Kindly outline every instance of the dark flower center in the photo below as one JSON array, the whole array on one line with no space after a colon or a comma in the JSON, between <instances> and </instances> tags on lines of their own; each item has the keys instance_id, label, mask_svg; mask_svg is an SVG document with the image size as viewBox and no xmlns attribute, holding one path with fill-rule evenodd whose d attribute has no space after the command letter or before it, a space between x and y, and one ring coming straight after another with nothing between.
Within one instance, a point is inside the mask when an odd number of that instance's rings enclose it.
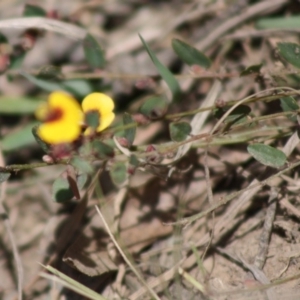
<instances>
[{"instance_id":1,"label":"dark flower center","mask_svg":"<svg viewBox=\"0 0 300 300\"><path fill-rule=\"evenodd\" d=\"M53 122L61 119L63 115L63 110L59 108L52 108L49 112L45 120L45 122Z\"/></svg>"}]
</instances>

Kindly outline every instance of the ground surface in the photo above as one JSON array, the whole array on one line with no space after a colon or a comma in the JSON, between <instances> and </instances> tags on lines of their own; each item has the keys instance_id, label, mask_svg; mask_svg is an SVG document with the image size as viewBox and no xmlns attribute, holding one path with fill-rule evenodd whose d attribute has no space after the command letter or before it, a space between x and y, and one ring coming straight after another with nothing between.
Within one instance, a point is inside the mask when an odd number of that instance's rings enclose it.
<instances>
[{"instance_id":1,"label":"ground surface","mask_svg":"<svg viewBox=\"0 0 300 300\"><path fill-rule=\"evenodd\" d=\"M0 227L0 298L7 300L18 298L18 276L23 268L23 299L85 299L40 274L46 270L40 264L50 265L99 293L107 299L151 299L150 294L131 269L136 268L148 286L162 299L300 299L299 275L300 249L299 168L294 168L268 182L262 181L299 160L299 150L296 120L284 117L267 119L251 127L244 125L234 131L226 130L222 123L217 135L209 139L195 138L195 143L182 159L167 165L163 162L172 161L180 145L160 158L154 155L146 166L136 171L127 185L116 187L109 178L110 162L92 176L97 184L93 193L93 185L88 185L80 191L82 198L61 204L52 201L51 187L53 182L67 167L54 165L15 173L1 187L1 196L8 218L3 217ZM273 94L266 89L281 86L299 87L299 78L294 78L292 84L285 75L292 67L279 59L276 49L277 42L299 42L298 28L279 28L265 27L258 23L268 17L277 17L281 20L300 13L300 5L287 1L249 1L245 0L223 1L115 1L35 1L43 8L67 22L79 24L95 36L106 51L107 64L102 71L87 67L79 36L74 39L47 30L27 53L21 69L33 74L45 66L60 66L67 79L82 74L78 83L82 94L102 89L115 99L117 120L121 120L124 112L135 114L146 97L165 91L168 98L170 93L158 74L138 35L139 32L163 64L176 74L182 90L181 101L170 106L168 113L173 114L205 107L222 106L229 101L242 99L257 92L265 91L262 96ZM15 145L4 138L11 136L14 141L19 139L14 134L34 121L33 113L7 114L0 108L2 165L42 162L43 152L33 139L23 145ZM48 93L22 77L17 75L10 69L0 77L1 102L7 97L28 97L32 99L46 99ZM167 117L138 127L133 145L159 147L170 141ZM278 169L264 166L252 158L247 151L247 145L258 142L272 145L286 153L289 163ZM208 70L184 64L171 49L172 38L179 38L211 57L212 65ZM248 119L273 114L280 111L279 95L275 102L253 101ZM25 1L2 1L0 5L0 20L21 17ZM123 251L135 267L128 265L109 236L103 222L94 206L99 205L102 212ZM210 107L199 132L194 134L210 133L218 121ZM19 43L22 31L11 24L11 28L3 30L12 45ZM260 73L241 77L239 73L248 67L263 63ZM175 223L219 204L217 208L194 221ZM13 254L11 240L15 241L21 259L17 264ZM189 123L199 119L195 113L182 118ZM132 151L141 154L146 149L138 147ZM288 279L286 283L280 284L275 280ZM275 283L270 288L259 290L271 283ZM8 73L13 74L12 81L7 77ZM88 79L96 74L100 76L96 79ZM119 151L116 160L124 155ZM83 98L78 91L76 98ZM242 191L231 198L233 193ZM8 219L11 229L7 229Z\"/></svg>"}]
</instances>

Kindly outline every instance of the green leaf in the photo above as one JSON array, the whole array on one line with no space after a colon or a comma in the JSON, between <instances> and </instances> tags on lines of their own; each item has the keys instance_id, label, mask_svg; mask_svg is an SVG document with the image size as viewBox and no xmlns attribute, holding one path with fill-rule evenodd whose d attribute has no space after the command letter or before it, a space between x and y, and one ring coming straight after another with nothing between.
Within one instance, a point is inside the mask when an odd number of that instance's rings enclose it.
<instances>
[{"instance_id":1,"label":"green leaf","mask_svg":"<svg viewBox=\"0 0 300 300\"><path fill-rule=\"evenodd\" d=\"M279 17L263 18L258 20L255 24L256 28L261 29L298 29L300 26L300 15L293 15L289 16Z\"/></svg>"},{"instance_id":2,"label":"green leaf","mask_svg":"<svg viewBox=\"0 0 300 300\"><path fill-rule=\"evenodd\" d=\"M29 4L26 4L24 9L23 16L28 17L42 17L46 16L46 11L42 8L38 6Z\"/></svg>"},{"instance_id":3,"label":"green leaf","mask_svg":"<svg viewBox=\"0 0 300 300\"><path fill-rule=\"evenodd\" d=\"M35 111L42 102L42 101L33 98L19 97L0 96L0 114L11 114L16 115L31 114L35 112Z\"/></svg>"},{"instance_id":4,"label":"green leaf","mask_svg":"<svg viewBox=\"0 0 300 300\"><path fill-rule=\"evenodd\" d=\"M257 143L258 144L253 144L248 146L247 149L250 154L258 161L264 165L276 168L278 168L282 166L286 163L286 156L283 152L268 145Z\"/></svg>"},{"instance_id":5,"label":"green leaf","mask_svg":"<svg viewBox=\"0 0 300 300\"><path fill-rule=\"evenodd\" d=\"M139 165L140 164L138 159L137 156L132 154L131 156L130 154L129 163L129 164L135 167L138 167Z\"/></svg>"},{"instance_id":6,"label":"green leaf","mask_svg":"<svg viewBox=\"0 0 300 300\"><path fill-rule=\"evenodd\" d=\"M46 91L50 92L63 89L61 83L51 82L47 80L38 78L29 74L25 72L21 71L20 74L37 86Z\"/></svg>"},{"instance_id":7,"label":"green leaf","mask_svg":"<svg viewBox=\"0 0 300 300\"><path fill-rule=\"evenodd\" d=\"M251 112L251 108L249 106L243 105L239 105L241 106L236 107L227 117L224 121L224 124L234 124L234 123L238 124L247 121L247 117L250 113ZM218 108L214 113L216 118L220 119L227 111L230 108Z\"/></svg>"},{"instance_id":8,"label":"green leaf","mask_svg":"<svg viewBox=\"0 0 300 300\"><path fill-rule=\"evenodd\" d=\"M300 45L293 43L277 43L278 47L280 56L284 58L287 62L298 68L300 68Z\"/></svg>"},{"instance_id":9,"label":"green leaf","mask_svg":"<svg viewBox=\"0 0 300 300\"><path fill-rule=\"evenodd\" d=\"M167 111L168 105L166 99L162 97L150 97L143 103L139 110L139 111L150 119L157 119L163 116Z\"/></svg>"},{"instance_id":10,"label":"green leaf","mask_svg":"<svg viewBox=\"0 0 300 300\"><path fill-rule=\"evenodd\" d=\"M129 128L124 130L124 136L127 140L130 147L133 144L136 132L136 126ZM123 118L123 124L126 125L132 124L136 124L133 119L131 115L127 113L124 113Z\"/></svg>"},{"instance_id":11,"label":"green leaf","mask_svg":"<svg viewBox=\"0 0 300 300\"><path fill-rule=\"evenodd\" d=\"M47 65L41 67L38 72L37 77L41 79L59 79L62 75L61 67L56 66L52 65Z\"/></svg>"},{"instance_id":12,"label":"green leaf","mask_svg":"<svg viewBox=\"0 0 300 300\"><path fill-rule=\"evenodd\" d=\"M2 33L0 31L0 44L8 44L8 40L6 36Z\"/></svg>"},{"instance_id":13,"label":"green leaf","mask_svg":"<svg viewBox=\"0 0 300 300\"><path fill-rule=\"evenodd\" d=\"M60 82L51 81L36 77L29 74L21 71L20 74L37 86L42 89L49 92L60 90L64 90L65 91L81 98L92 92L92 88L90 84L86 80L76 79L72 80L68 80Z\"/></svg>"},{"instance_id":14,"label":"green leaf","mask_svg":"<svg viewBox=\"0 0 300 300\"><path fill-rule=\"evenodd\" d=\"M51 149L51 145L42 140L39 136L37 132L38 130L39 125L35 125L32 129L32 133L36 141L45 153L48 153Z\"/></svg>"},{"instance_id":15,"label":"green leaf","mask_svg":"<svg viewBox=\"0 0 300 300\"><path fill-rule=\"evenodd\" d=\"M74 197L74 195L69 183L68 179L60 177L58 177L54 182L52 188L52 197L55 202L62 203L66 202L70 200ZM80 174L82 175L78 175L76 179L78 188L79 190L82 189L88 178L86 174Z\"/></svg>"},{"instance_id":16,"label":"green leaf","mask_svg":"<svg viewBox=\"0 0 300 300\"><path fill-rule=\"evenodd\" d=\"M93 172L93 168L91 164L87 161L77 156L72 158L70 164L74 166L75 168L76 169L81 173L91 174Z\"/></svg>"},{"instance_id":17,"label":"green leaf","mask_svg":"<svg viewBox=\"0 0 300 300\"><path fill-rule=\"evenodd\" d=\"M173 97L173 101L175 102L179 100L180 92L180 87L176 79L169 69L164 66L158 59L154 53L149 47L148 45L142 37L143 36L139 35L140 38L152 61L156 67L159 73L164 80L167 84L172 93Z\"/></svg>"},{"instance_id":18,"label":"green leaf","mask_svg":"<svg viewBox=\"0 0 300 300\"><path fill-rule=\"evenodd\" d=\"M96 140L91 143L93 151L94 151L95 155L101 159L105 159L114 157L114 149L110 146L100 141Z\"/></svg>"},{"instance_id":19,"label":"green leaf","mask_svg":"<svg viewBox=\"0 0 300 300\"><path fill-rule=\"evenodd\" d=\"M179 142L184 140L187 138L191 131L191 127L189 123L185 122L173 122L169 124L170 136L173 141Z\"/></svg>"},{"instance_id":20,"label":"green leaf","mask_svg":"<svg viewBox=\"0 0 300 300\"><path fill-rule=\"evenodd\" d=\"M4 171L0 171L0 183L4 182L4 181L8 180L8 179L11 175L11 173L9 172Z\"/></svg>"},{"instance_id":21,"label":"green leaf","mask_svg":"<svg viewBox=\"0 0 300 300\"><path fill-rule=\"evenodd\" d=\"M118 186L122 184L126 181L127 177L127 169L125 163L121 162L117 162L115 163L114 163L109 171L110 175L111 178L114 184Z\"/></svg>"},{"instance_id":22,"label":"green leaf","mask_svg":"<svg viewBox=\"0 0 300 300\"><path fill-rule=\"evenodd\" d=\"M240 73L240 76L245 76L255 74L259 74L260 72L260 70L263 65L264 64L256 64L258 65L253 65L248 67Z\"/></svg>"},{"instance_id":23,"label":"green leaf","mask_svg":"<svg viewBox=\"0 0 300 300\"><path fill-rule=\"evenodd\" d=\"M98 111L87 111L89 112L85 113L85 122L87 126L92 128L95 129L99 126L99 122L100 116Z\"/></svg>"},{"instance_id":24,"label":"green leaf","mask_svg":"<svg viewBox=\"0 0 300 300\"><path fill-rule=\"evenodd\" d=\"M104 51L100 46L93 36L89 34L88 33L83 42L83 46L85 55L85 57L91 67L96 68L103 68L105 64L105 56Z\"/></svg>"},{"instance_id":25,"label":"green leaf","mask_svg":"<svg viewBox=\"0 0 300 300\"><path fill-rule=\"evenodd\" d=\"M11 133L3 137L0 141L1 149L4 151L11 151L31 145L35 143L35 139L32 133L32 128L39 123L33 122L23 127L17 131Z\"/></svg>"},{"instance_id":26,"label":"green leaf","mask_svg":"<svg viewBox=\"0 0 300 300\"><path fill-rule=\"evenodd\" d=\"M201 52L195 48L184 42L179 40L180 39L173 39L172 42L172 47L175 52L182 61L191 66L192 65L199 65L204 68L208 68L211 66L211 62L209 58L207 57Z\"/></svg>"},{"instance_id":27,"label":"green leaf","mask_svg":"<svg viewBox=\"0 0 300 300\"><path fill-rule=\"evenodd\" d=\"M281 98L280 99L280 103L281 107L284 112L292 111L296 111L299 110L299 107L296 101L293 97L289 96ZM288 116L288 118L292 121L296 121L297 119L297 117L295 116Z\"/></svg>"},{"instance_id":28,"label":"green leaf","mask_svg":"<svg viewBox=\"0 0 300 300\"><path fill-rule=\"evenodd\" d=\"M94 91L94 89L90 81L83 79L69 79L71 80L66 80L61 82L62 89L67 91L76 97L81 98L83 98L88 94Z\"/></svg>"}]
</instances>

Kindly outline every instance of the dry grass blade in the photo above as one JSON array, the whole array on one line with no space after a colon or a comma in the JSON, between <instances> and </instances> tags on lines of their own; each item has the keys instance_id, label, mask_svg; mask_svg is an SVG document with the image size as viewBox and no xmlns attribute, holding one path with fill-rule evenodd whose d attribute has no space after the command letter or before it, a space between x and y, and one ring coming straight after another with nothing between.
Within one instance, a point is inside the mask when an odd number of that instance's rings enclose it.
<instances>
[{"instance_id":1,"label":"dry grass blade","mask_svg":"<svg viewBox=\"0 0 300 300\"><path fill-rule=\"evenodd\" d=\"M0 29L11 29L24 30L28 29L33 28L41 29L58 33L62 34L72 39L79 40L83 40L87 33L87 31L78 26L68 23L52 19L41 17L27 17L25 18L20 18L4 20L0 20Z\"/></svg>"},{"instance_id":2,"label":"dry grass blade","mask_svg":"<svg viewBox=\"0 0 300 300\"><path fill-rule=\"evenodd\" d=\"M23 296L23 282L24 274L21 257L20 256L14 235L10 222L9 217L7 213L3 204L4 199L6 194L6 189L7 183L5 180L0 186L0 215L3 222L11 244L14 259L17 272L18 300L22 300ZM0 165L3 166L5 165L4 159L2 151L0 151Z\"/></svg>"},{"instance_id":3,"label":"dry grass blade","mask_svg":"<svg viewBox=\"0 0 300 300\"><path fill-rule=\"evenodd\" d=\"M147 283L143 278L142 276L133 265L127 257L119 245L112 233L107 223L98 206L95 206L96 209L101 219L104 224L106 230L109 235L115 246L118 250L120 254L124 260L130 268L140 281L147 290L152 297L157 300L161 300L160 299L156 293L154 291Z\"/></svg>"}]
</instances>

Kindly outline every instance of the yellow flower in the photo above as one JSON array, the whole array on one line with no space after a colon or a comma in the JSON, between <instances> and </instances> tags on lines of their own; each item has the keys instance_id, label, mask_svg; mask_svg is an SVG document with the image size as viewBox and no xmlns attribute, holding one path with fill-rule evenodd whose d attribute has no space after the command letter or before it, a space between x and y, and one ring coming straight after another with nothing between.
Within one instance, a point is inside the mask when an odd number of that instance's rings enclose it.
<instances>
[{"instance_id":1,"label":"yellow flower","mask_svg":"<svg viewBox=\"0 0 300 300\"><path fill-rule=\"evenodd\" d=\"M37 132L41 139L50 144L54 144L69 143L74 141L78 138L81 133L81 125L83 121L83 115L78 102L74 98L69 95L65 93L60 91L56 91L49 95L48 102L43 105L36 111L36 116L43 122L39 127Z\"/></svg>"},{"instance_id":2,"label":"yellow flower","mask_svg":"<svg viewBox=\"0 0 300 300\"><path fill-rule=\"evenodd\" d=\"M86 116L90 113L98 113L99 116L98 125L95 131L98 132L102 131L108 127L113 121L115 117L115 115L113 111L114 107L114 103L112 99L108 96L102 93L92 93L87 96L86 96L82 102L82 107L83 111ZM94 130L92 127L88 127L85 132L84 134L87 135L91 134Z\"/></svg>"}]
</instances>

